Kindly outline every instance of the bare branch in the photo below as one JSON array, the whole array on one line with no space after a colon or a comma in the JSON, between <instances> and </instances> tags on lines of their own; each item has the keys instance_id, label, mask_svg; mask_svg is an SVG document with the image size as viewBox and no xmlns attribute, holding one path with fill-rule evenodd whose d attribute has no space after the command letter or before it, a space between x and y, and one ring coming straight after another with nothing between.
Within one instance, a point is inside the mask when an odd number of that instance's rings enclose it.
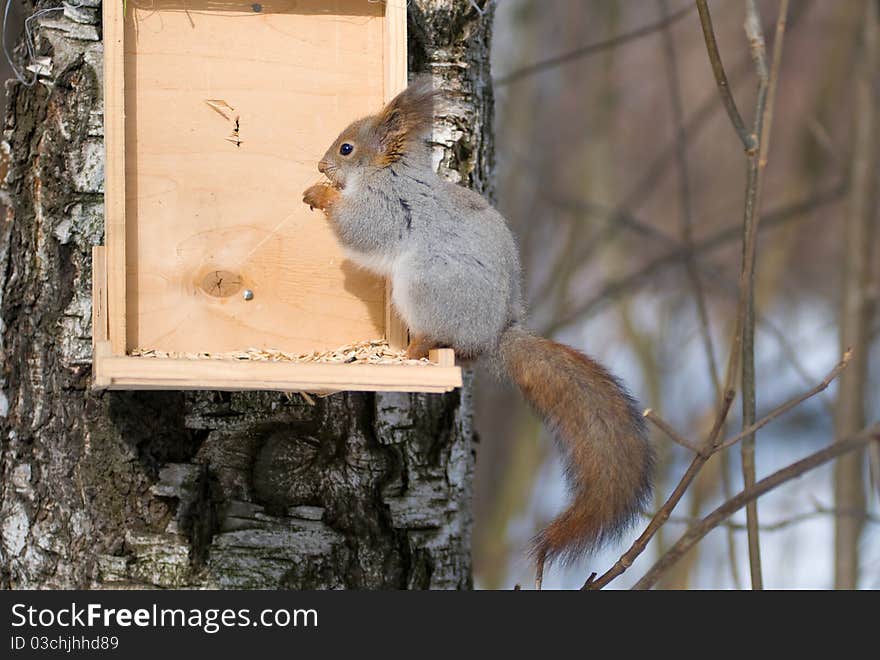
<instances>
[{"instance_id":1,"label":"bare branch","mask_svg":"<svg viewBox=\"0 0 880 660\"><path fill-rule=\"evenodd\" d=\"M670 517L673 509L707 460L713 455L733 445L747 435L764 426L809 398L816 395L828 387L847 366L852 358L852 353L848 350L839 362L817 386L770 411L758 422L720 444L717 440L735 395L735 390L728 389L719 407L715 422L704 445L700 447L685 437L650 409L645 411L644 416L678 444L692 450L696 455L685 474L663 506L656 512L643 533L614 565L611 569L597 579L593 577L584 585L584 589L600 589L626 570L642 552L656 532Z\"/></svg>"},{"instance_id":2,"label":"bare branch","mask_svg":"<svg viewBox=\"0 0 880 660\"><path fill-rule=\"evenodd\" d=\"M690 441L677 431L651 409L648 409L644 412L643 416L650 421L662 431L671 439L678 444L698 454L702 453L702 449Z\"/></svg>"},{"instance_id":3,"label":"bare branch","mask_svg":"<svg viewBox=\"0 0 880 660\"><path fill-rule=\"evenodd\" d=\"M635 560L645 549L652 538L668 519L674 509L711 454L711 451L705 451L695 456L688 468L664 504L658 511L641 534L609 570L597 578L592 574L581 588L585 590L597 590L602 588L629 568ZM735 395L734 390L727 390L720 404L715 423L706 440L705 446L709 448L714 447Z\"/></svg>"},{"instance_id":4,"label":"bare branch","mask_svg":"<svg viewBox=\"0 0 880 660\"><path fill-rule=\"evenodd\" d=\"M706 0L696 0L696 5L700 16L700 20L708 55L721 99L735 130L747 152L756 151L758 144L756 139L746 128L744 122L732 95L726 73L723 66L718 48L711 17Z\"/></svg>"},{"instance_id":5,"label":"bare branch","mask_svg":"<svg viewBox=\"0 0 880 660\"><path fill-rule=\"evenodd\" d=\"M765 45L760 16L754 0L746 0L747 14L745 26L759 81L754 124L754 135L758 145L757 153L749 150L744 224L743 231L744 256L740 289L741 293L739 315L742 320L742 401L743 425L747 427L756 423L756 394L754 344L755 320L755 262L761 193L763 185L763 176L769 151L776 86L779 74L789 0L781 0L775 34L772 70L768 70ZM751 502L746 508L749 531L749 555L753 589L763 589L761 571L757 503ZM746 489L755 484L755 437L753 432L744 436L741 447L742 472Z\"/></svg>"},{"instance_id":6,"label":"bare branch","mask_svg":"<svg viewBox=\"0 0 880 660\"><path fill-rule=\"evenodd\" d=\"M735 380L742 358L743 370L743 382L750 384L751 401L744 404L744 415L752 408L752 416L744 425L754 424L754 367L753 346L747 346L745 340L754 341L754 266L761 184L769 143L764 134L764 126L772 124L772 106L767 104L768 90L776 85L765 76L766 71L759 68L759 90L756 111L754 136L743 140L749 159L743 237L743 262L739 285L740 297L723 392L712 430L705 443L703 452L697 454L671 495L635 542L607 572L595 580L592 575L584 585L583 589L600 589L627 569L669 517L674 508L712 453L716 451L720 434L735 396ZM744 132L744 126L729 91L714 36L705 0L697 0L707 46L722 97L738 133L737 121ZM761 588L759 549L757 542L757 516L749 515L754 534L750 534L750 561L752 568L752 583L754 588ZM782 0L774 47L781 53L788 0ZM754 483L753 454L750 469L745 465L748 457L744 457L744 472L747 488ZM750 39L755 58L764 57L759 48L764 40ZM773 73L778 78L778 65ZM750 362L744 358L751 354ZM749 483L749 471L753 477Z\"/></svg>"},{"instance_id":7,"label":"bare branch","mask_svg":"<svg viewBox=\"0 0 880 660\"><path fill-rule=\"evenodd\" d=\"M675 130L675 151L678 179L681 242L688 251L684 266L685 273L691 289L699 323L699 332L705 357L709 380L713 386L717 399L721 398L721 378L714 348L708 310L694 247L692 208L688 162L688 144L684 116L681 85L679 77L676 44L670 28L666 26L663 30L663 39L666 56L668 84ZM733 579L736 584L740 582L737 567L735 538L733 530L727 529L727 551ZM729 472L724 467L728 461L725 453L722 457L722 486L726 499L733 495ZM667 0L659 0L662 16L668 15ZM702 448L691 448L699 454Z\"/></svg>"},{"instance_id":8,"label":"bare branch","mask_svg":"<svg viewBox=\"0 0 880 660\"><path fill-rule=\"evenodd\" d=\"M650 261L636 271L608 283L598 293L543 329L545 333L553 334L600 308L606 302L624 294L651 280L662 270L677 264L688 257L688 248L673 241L674 248ZM846 191L848 182L842 181L830 189L788 206L763 214L758 229L759 233L801 217L807 211L838 201ZM552 203L570 208L606 214L609 220L631 227L649 226L625 210L602 207L593 203L576 200L549 197ZM740 236L742 225L738 223L724 228L705 238L696 241L692 251L697 255L723 247Z\"/></svg>"},{"instance_id":9,"label":"bare branch","mask_svg":"<svg viewBox=\"0 0 880 660\"><path fill-rule=\"evenodd\" d=\"M493 82L495 87L505 86L554 67L610 49L638 39L677 22L691 11L694 7L686 5L680 9L659 21L609 39L587 45L566 53L521 68L497 78Z\"/></svg>"},{"instance_id":10,"label":"bare branch","mask_svg":"<svg viewBox=\"0 0 880 660\"><path fill-rule=\"evenodd\" d=\"M753 433L800 404L823 391L831 384L850 363L853 355L852 350L847 350L841 359L819 384L807 391L789 400L773 409L758 421L740 432L714 447L698 446L676 430L667 422L660 417L651 409L647 409L643 416L654 424L676 443L698 454L713 454L733 446L747 436Z\"/></svg>"},{"instance_id":11,"label":"bare branch","mask_svg":"<svg viewBox=\"0 0 880 660\"><path fill-rule=\"evenodd\" d=\"M667 569L675 563L709 532L734 513L771 490L825 463L851 451L861 448L872 440L880 441L880 424L876 424L845 440L833 443L829 446L768 476L721 505L686 532L677 543L673 545L635 585L633 589L650 589Z\"/></svg>"},{"instance_id":12,"label":"bare branch","mask_svg":"<svg viewBox=\"0 0 880 660\"><path fill-rule=\"evenodd\" d=\"M668 26L663 28L663 40L666 54L668 82L676 134L676 162L678 170L679 200L681 219L681 241L687 251L685 262L685 269L692 291L699 320L700 334L706 358L709 377L716 391L716 396L720 397L721 385L711 334L711 330L704 293L697 266L694 250L692 207L687 155L687 141L682 103L682 94L678 71L677 53L671 31ZM667 0L659 0L662 15L665 19L669 15Z\"/></svg>"},{"instance_id":13,"label":"bare branch","mask_svg":"<svg viewBox=\"0 0 880 660\"><path fill-rule=\"evenodd\" d=\"M832 383L849 364L852 358L852 350L847 350L839 362L819 384L810 390L788 401L774 409L758 421L748 427L744 428L741 432L726 440L716 448L717 452L735 444L744 438L752 434L778 417L810 398L825 390Z\"/></svg>"},{"instance_id":14,"label":"bare branch","mask_svg":"<svg viewBox=\"0 0 880 660\"><path fill-rule=\"evenodd\" d=\"M641 235L655 239L672 246L681 245L675 238L627 212L592 202L565 198L549 197L545 195L549 202L564 209L603 216L606 224L628 228ZM829 203L837 201L847 190L847 182L842 182L834 188L791 206L762 214L758 231L762 231ZM672 255L682 254L681 259L687 258L683 245L678 252L659 257L632 275L626 276L607 285L603 292L610 297L622 295L644 283L654 281L658 271L679 262ZM781 351L805 384L812 385L816 380L806 369L784 334L771 319L758 313L755 320L778 342ZM710 264L697 259L696 264L700 271L711 278L712 282L720 287L722 292L738 298L738 287ZM712 246L703 241L693 247L694 256L699 256L702 252L722 247L720 231L712 240ZM737 223L723 230L725 243L741 235L742 225ZM593 306L582 311L585 315L606 301L600 296L590 299L589 304ZM559 320L544 331L552 333L558 329ZM823 399L822 404L830 414L832 410L830 402ZM546 280L550 281L558 275L557 268ZM594 245L599 241L591 239L590 243ZM539 294L538 298L547 297Z\"/></svg>"},{"instance_id":15,"label":"bare branch","mask_svg":"<svg viewBox=\"0 0 880 660\"><path fill-rule=\"evenodd\" d=\"M783 530L806 521L830 515L834 516L852 518L871 524L880 524L880 517L858 509L852 510L824 507L817 507L813 510L801 513L769 523L763 523L759 526L762 532L774 532ZM684 524L690 527L700 522L699 518L677 517L673 516L669 518L670 523ZM727 520L718 524L719 527L724 527L732 531L746 531L747 525Z\"/></svg>"},{"instance_id":16,"label":"bare branch","mask_svg":"<svg viewBox=\"0 0 880 660\"><path fill-rule=\"evenodd\" d=\"M624 197L620 206L635 211L639 210L650 194L656 189L659 182L669 171L667 164L674 156L678 146L674 139L670 144L666 145ZM714 117L715 110L718 106L717 92L713 91L698 105L696 110L687 117L685 124L687 133L693 140L707 125L709 120ZM746 56L737 60L729 70L731 92L743 75L751 70L750 57ZM813 0L801 0L792 9L789 25L790 32L808 11Z\"/></svg>"}]
</instances>

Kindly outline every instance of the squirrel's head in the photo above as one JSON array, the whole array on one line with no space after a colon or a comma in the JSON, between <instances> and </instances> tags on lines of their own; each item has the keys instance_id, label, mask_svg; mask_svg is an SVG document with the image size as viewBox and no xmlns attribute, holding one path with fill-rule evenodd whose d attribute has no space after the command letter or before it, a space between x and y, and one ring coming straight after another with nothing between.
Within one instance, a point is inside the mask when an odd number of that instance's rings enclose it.
<instances>
[{"instance_id":1,"label":"squirrel's head","mask_svg":"<svg viewBox=\"0 0 880 660\"><path fill-rule=\"evenodd\" d=\"M385 106L379 114L355 121L342 131L320 161L318 167L336 187L343 188L366 170L385 168L409 155L420 153L425 149L424 140L432 125L434 102L439 93L431 88L430 78L422 75Z\"/></svg>"}]
</instances>

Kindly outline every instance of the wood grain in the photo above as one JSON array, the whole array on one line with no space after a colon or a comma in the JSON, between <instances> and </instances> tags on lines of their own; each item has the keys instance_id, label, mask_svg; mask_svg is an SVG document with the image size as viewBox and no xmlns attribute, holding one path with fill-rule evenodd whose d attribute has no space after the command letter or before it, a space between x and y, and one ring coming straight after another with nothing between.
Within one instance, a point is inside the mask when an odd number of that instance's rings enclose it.
<instances>
[{"instance_id":1,"label":"wood grain","mask_svg":"<svg viewBox=\"0 0 880 660\"><path fill-rule=\"evenodd\" d=\"M357 117L378 111L387 95L386 73L405 78L405 45L393 47L394 67L385 55L387 24L405 25L405 9L397 8L386 22L383 4L351 0L303 0L290 9L263 6L256 13L249 2L189 2L185 12L179 3L158 1L142 6L130 2L125 22L126 179L127 275L127 348L143 347L182 352L224 352L256 347L298 352L317 350L386 334L385 283L347 262L322 215L301 204L301 191L320 178L315 165L341 128ZM205 284L219 270L238 280L236 286L207 291ZM254 294L251 300L244 299L245 288Z\"/></svg>"},{"instance_id":2,"label":"wood grain","mask_svg":"<svg viewBox=\"0 0 880 660\"><path fill-rule=\"evenodd\" d=\"M126 247L125 104L123 7L121 2L102 2L104 55L104 83L105 205L105 240L108 275L107 306L109 337L114 353L124 355L126 351Z\"/></svg>"},{"instance_id":3,"label":"wood grain","mask_svg":"<svg viewBox=\"0 0 880 660\"><path fill-rule=\"evenodd\" d=\"M462 386L461 368L440 366L303 364L294 363L223 360L198 360L125 357L106 355L96 361L95 387L110 389L203 389L236 391L249 390L304 391L310 392L345 391L375 391L444 392Z\"/></svg>"},{"instance_id":4,"label":"wood grain","mask_svg":"<svg viewBox=\"0 0 880 660\"><path fill-rule=\"evenodd\" d=\"M294 6L213 0L159 0L148 5L130 1L124 18L115 3L105 3L107 62L107 251L95 249L95 386L112 389L197 389L311 391L366 390L445 392L461 385L461 373L450 350L432 353L433 366L295 364L224 360L146 359L122 355L140 346L170 352L227 352L258 348L307 353L384 334L394 346L406 346L408 332L391 305L388 285L347 261L322 216L300 203L301 191L320 178L315 165L343 125L360 116L373 113L406 86L406 6L402 0L374 4L356 0L303 0Z\"/></svg>"},{"instance_id":5,"label":"wood grain","mask_svg":"<svg viewBox=\"0 0 880 660\"><path fill-rule=\"evenodd\" d=\"M384 99L386 103L403 90L408 85L407 68L407 45L406 0L387 0L385 14L384 48L383 52L385 71ZM385 286L385 335L391 347L399 349L407 347L409 338L408 328L392 304L392 293L390 280Z\"/></svg>"},{"instance_id":6,"label":"wood grain","mask_svg":"<svg viewBox=\"0 0 880 660\"><path fill-rule=\"evenodd\" d=\"M455 364L455 354L453 349L445 348L441 348L437 349L431 349L429 352L429 360L441 367L453 367Z\"/></svg>"}]
</instances>

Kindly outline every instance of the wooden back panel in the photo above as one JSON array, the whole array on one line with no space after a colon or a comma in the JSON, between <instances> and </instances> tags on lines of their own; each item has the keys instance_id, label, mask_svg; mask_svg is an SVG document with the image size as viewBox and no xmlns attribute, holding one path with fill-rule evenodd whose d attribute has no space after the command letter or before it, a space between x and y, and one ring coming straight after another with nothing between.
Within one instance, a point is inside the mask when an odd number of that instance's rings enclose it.
<instances>
[{"instance_id":1,"label":"wooden back panel","mask_svg":"<svg viewBox=\"0 0 880 660\"><path fill-rule=\"evenodd\" d=\"M316 163L337 134L350 120L377 111L399 82L388 82L385 4L356 0L292 0L264 3L208 0L128 1L124 21L125 146L125 345L172 351L223 352L255 347L304 352L386 335L385 283L346 262L322 214L301 204L301 191L319 179ZM254 294L246 301L245 288Z\"/></svg>"}]
</instances>

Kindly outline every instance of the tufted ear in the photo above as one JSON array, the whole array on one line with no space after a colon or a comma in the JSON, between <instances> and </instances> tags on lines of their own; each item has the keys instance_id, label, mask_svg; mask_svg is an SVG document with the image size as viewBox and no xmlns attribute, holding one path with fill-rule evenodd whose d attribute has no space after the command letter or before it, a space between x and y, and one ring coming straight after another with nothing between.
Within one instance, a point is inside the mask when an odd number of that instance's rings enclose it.
<instances>
[{"instance_id":1,"label":"tufted ear","mask_svg":"<svg viewBox=\"0 0 880 660\"><path fill-rule=\"evenodd\" d=\"M383 164L389 164L398 160L411 148L428 133L433 122L435 100L440 96L440 92L432 88L430 77L423 75L414 80L406 89L389 102L376 119L376 127L380 149L380 154Z\"/></svg>"}]
</instances>

